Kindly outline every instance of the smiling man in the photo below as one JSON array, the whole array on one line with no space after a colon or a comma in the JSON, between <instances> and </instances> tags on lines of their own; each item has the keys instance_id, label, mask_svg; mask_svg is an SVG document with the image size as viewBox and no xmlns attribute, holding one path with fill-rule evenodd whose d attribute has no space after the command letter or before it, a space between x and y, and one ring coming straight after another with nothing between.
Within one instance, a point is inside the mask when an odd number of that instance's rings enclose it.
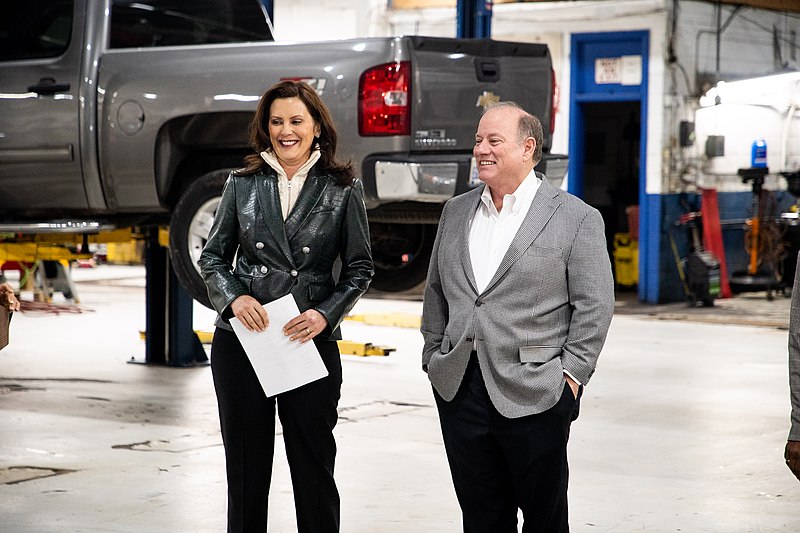
<instances>
[{"instance_id":1,"label":"smiling man","mask_svg":"<svg viewBox=\"0 0 800 533\"><path fill-rule=\"evenodd\" d=\"M424 339L422 362L434 389L447 456L462 514L465 533L517 533L517 509L523 510L523 532L559 533L569 531L567 505L567 444L571 422L577 418L581 393L594 371L612 316L614 304L613 281L601 215L581 200L554 187L532 169L541 160L543 135L540 121L510 101L490 105L480 119L473 151L483 186L448 201L442 213L427 280L421 329Z\"/></svg>"}]
</instances>

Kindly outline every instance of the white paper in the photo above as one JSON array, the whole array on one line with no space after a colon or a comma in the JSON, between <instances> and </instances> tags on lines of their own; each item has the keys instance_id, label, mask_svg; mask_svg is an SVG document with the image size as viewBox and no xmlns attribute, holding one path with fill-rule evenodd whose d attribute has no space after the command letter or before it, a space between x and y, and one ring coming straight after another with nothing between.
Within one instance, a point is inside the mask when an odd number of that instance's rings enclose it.
<instances>
[{"instance_id":1,"label":"white paper","mask_svg":"<svg viewBox=\"0 0 800 533\"><path fill-rule=\"evenodd\" d=\"M268 397L288 391L327 376L328 372L312 340L302 344L299 340L291 341L289 336L284 335L282 328L288 321L300 314L292 295L288 295L264 305L270 324L264 332L249 331L238 319L234 318L230 322L246 353L265 392Z\"/></svg>"},{"instance_id":2,"label":"white paper","mask_svg":"<svg viewBox=\"0 0 800 533\"><path fill-rule=\"evenodd\" d=\"M621 56L621 85L640 85L642 82L642 56L638 55L634 55L630 56Z\"/></svg>"}]
</instances>

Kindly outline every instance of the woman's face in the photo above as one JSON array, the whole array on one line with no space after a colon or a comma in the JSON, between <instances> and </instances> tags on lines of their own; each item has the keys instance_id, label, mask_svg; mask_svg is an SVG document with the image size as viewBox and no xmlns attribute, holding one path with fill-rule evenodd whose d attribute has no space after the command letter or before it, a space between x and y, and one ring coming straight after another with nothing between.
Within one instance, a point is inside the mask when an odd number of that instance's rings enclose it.
<instances>
[{"instance_id":1,"label":"woman's face","mask_svg":"<svg viewBox=\"0 0 800 533\"><path fill-rule=\"evenodd\" d=\"M269 135L272 146L278 160L284 168L297 168L307 161L310 156L315 136L318 136L320 132L319 127L312 118L305 104L298 97L278 98L272 102L269 112Z\"/></svg>"}]
</instances>

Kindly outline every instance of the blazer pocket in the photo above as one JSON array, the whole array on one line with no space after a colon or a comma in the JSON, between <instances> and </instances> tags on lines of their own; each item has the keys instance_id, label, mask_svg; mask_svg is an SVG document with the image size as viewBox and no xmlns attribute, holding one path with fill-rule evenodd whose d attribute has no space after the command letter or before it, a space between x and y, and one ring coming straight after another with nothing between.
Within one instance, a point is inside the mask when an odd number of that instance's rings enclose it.
<instances>
[{"instance_id":1,"label":"blazer pocket","mask_svg":"<svg viewBox=\"0 0 800 533\"><path fill-rule=\"evenodd\" d=\"M560 257L564 254L562 248L554 246L546 246L533 244L525 251L529 255L545 257Z\"/></svg>"},{"instance_id":2,"label":"blazer pocket","mask_svg":"<svg viewBox=\"0 0 800 533\"><path fill-rule=\"evenodd\" d=\"M563 350L561 346L523 346L518 349L521 363L545 363L561 355Z\"/></svg>"},{"instance_id":3,"label":"blazer pocket","mask_svg":"<svg viewBox=\"0 0 800 533\"><path fill-rule=\"evenodd\" d=\"M333 289L330 285L324 284L308 283L308 299L312 302L321 302L329 297L333 293Z\"/></svg>"}]
</instances>

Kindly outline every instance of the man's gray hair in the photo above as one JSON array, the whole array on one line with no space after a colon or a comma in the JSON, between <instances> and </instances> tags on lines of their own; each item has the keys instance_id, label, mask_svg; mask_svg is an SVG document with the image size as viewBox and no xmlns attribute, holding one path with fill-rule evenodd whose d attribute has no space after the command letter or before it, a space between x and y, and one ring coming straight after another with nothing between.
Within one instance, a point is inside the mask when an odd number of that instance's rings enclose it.
<instances>
[{"instance_id":1,"label":"man's gray hair","mask_svg":"<svg viewBox=\"0 0 800 533\"><path fill-rule=\"evenodd\" d=\"M543 128L540 120L535 116L527 112L518 103L511 101L500 101L489 104L485 107L483 113L484 114L493 109L503 108L514 109L520 111L520 117L518 125L517 140L521 143L528 137L534 138L536 145L533 157L534 166L542 160L542 150L544 139Z\"/></svg>"}]
</instances>

